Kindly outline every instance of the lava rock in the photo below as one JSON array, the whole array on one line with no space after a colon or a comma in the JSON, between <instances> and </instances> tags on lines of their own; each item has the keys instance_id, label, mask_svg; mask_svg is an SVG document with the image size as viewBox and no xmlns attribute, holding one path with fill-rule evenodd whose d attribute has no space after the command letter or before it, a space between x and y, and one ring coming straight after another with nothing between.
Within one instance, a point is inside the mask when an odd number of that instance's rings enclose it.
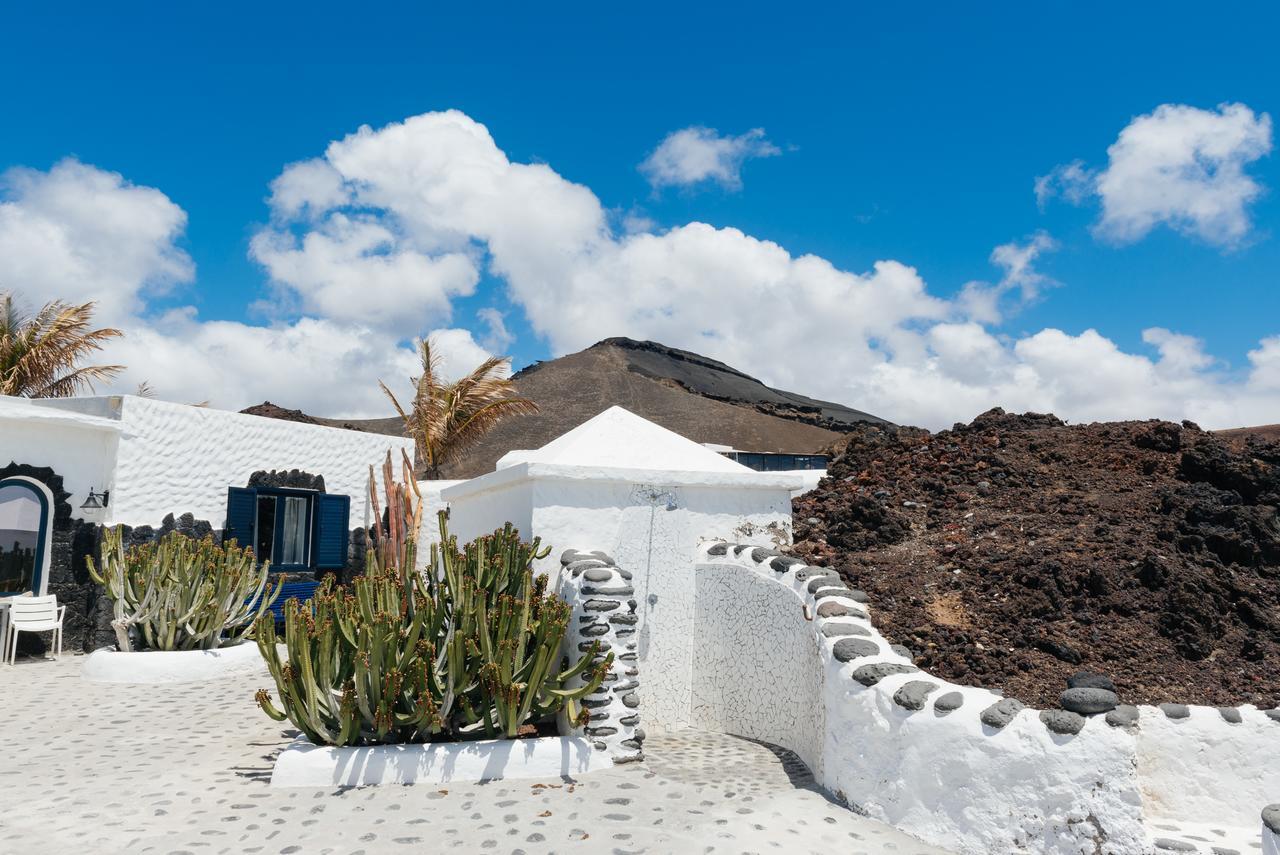
<instances>
[{"instance_id":1,"label":"lava rock","mask_svg":"<svg viewBox=\"0 0 1280 855\"><path fill-rule=\"evenodd\" d=\"M1269 709L1263 711L1266 716L1274 721L1280 722L1280 709Z\"/></svg>"},{"instance_id":2,"label":"lava rock","mask_svg":"<svg viewBox=\"0 0 1280 855\"><path fill-rule=\"evenodd\" d=\"M1085 718L1081 715L1065 710L1042 710L1039 714L1040 719L1051 732L1064 735L1073 735L1079 733L1085 723Z\"/></svg>"},{"instance_id":3,"label":"lava rock","mask_svg":"<svg viewBox=\"0 0 1280 855\"><path fill-rule=\"evenodd\" d=\"M839 662L848 662L856 658L879 655L881 651L880 645L866 638L842 638L834 643L833 655Z\"/></svg>"},{"instance_id":4,"label":"lava rock","mask_svg":"<svg viewBox=\"0 0 1280 855\"><path fill-rule=\"evenodd\" d=\"M905 646L900 644L891 644L889 649L911 662L914 660L914 656L911 650Z\"/></svg>"},{"instance_id":5,"label":"lava rock","mask_svg":"<svg viewBox=\"0 0 1280 855\"><path fill-rule=\"evenodd\" d=\"M1015 699L1009 698L1003 698L982 711L980 715L980 721L987 726L998 729L1002 728L1012 721L1016 715L1025 708L1023 704Z\"/></svg>"},{"instance_id":6,"label":"lava rock","mask_svg":"<svg viewBox=\"0 0 1280 855\"><path fill-rule=\"evenodd\" d=\"M1069 688L1092 688L1101 689L1115 693L1117 690L1112 680L1107 676L1088 671L1080 671L1069 677L1067 683Z\"/></svg>"},{"instance_id":7,"label":"lava rock","mask_svg":"<svg viewBox=\"0 0 1280 855\"><path fill-rule=\"evenodd\" d=\"M1126 727L1136 725L1139 719L1139 711L1137 707L1132 705L1122 704L1107 713L1105 719L1108 724L1114 727Z\"/></svg>"},{"instance_id":8,"label":"lava rock","mask_svg":"<svg viewBox=\"0 0 1280 855\"><path fill-rule=\"evenodd\" d=\"M717 556L723 556L727 554L729 548L729 544L724 542L720 542L714 544L708 548L707 553L708 555Z\"/></svg>"},{"instance_id":9,"label":"lava rock","mask_svg":"<svg viewBox=\"0 0 1280 855\"><path fill-rule=\"evenodd\" d=\"M858 667L852 674L853 679L863 685L869 687L873 686L883 678L894 675L910 673L916 673L920 670L913 666L896 663L875 663Z\"/></svg>"},{"instance_id":10,"label":"lava rock","mask_svg":"<svg viewBox=\"0 0 1280 855\"><path fill-rule=\"evenodd\" d=\"M604 567L594 566L587 569L583 574L586 580L594 582L603 582L611 580L613 575L611 570Z\"/></svg>"},{"instance_id":11,"label":"lava rock","mask_svg":"<svg viewBox=\"0 0 1280 855\"><path fill-rule=\"evenodd\" d=\"M936 712L943 713L948 713L960 708L964 701L963 694L957 691L952 691L939 696L934 702L933 707Z\"/></svg>"},{"instance_id":12,"label":"lava rock","mask_svg":"<svg viewBox=\"0 0 1280 855\"><path fill-rule=\"evenodd\" d=\"M819 617L825 618L847 616L852 616L866 618L865 614L833 600L829 600L819 604L817 608L817 613Z\"/></svg>"},{"instance_id":13,"label":"lava rock","mask_svg":"<svg viewBox=\"0 0 1280 855\"><path fill-rule=\"evenodd\" d=\"M829 587L840 584L840 578L833 574L825 576L812 576L807 583L806 588L808 593L813 594L825 587Z\"/></svg>"},{"instance_id":14,"label":"lava rock","mask_svg":"<svg viewBox=\"0 0 1280 855\"><path fill-rule=\"evenodd\" d=\"M1161 703L1158 708L1169 718L1174 719L1184 719L1189 717L1189 709L1185 704L1169 703Z\"/></svg>"},{"instance_id":15,"label":"lava rock","mask_svg":"<svg viewBox=\"0 0 1280 855\"><path fill-rule=\"evenodd\" d=\"M829 638L851 636L871 636L870 630L862 625L845 622L840 622L830 621L823 624L821 631L824 636Z\"/></svg>"},{"instance_id":16,"label":"lava rock","mask_svg":"<svg viewBox=\"0 0 1280 855\"><path fill-rule=\"evenodd\" d=\"M928 695L938 688L938 684L922 680L912 680L902 685L894 694L893 700L897 705L910 710L919 710L923 708L926 702Z\"/></svg>"},{"instance_id":17,"label":"lava rock","mask_svg":"<svg viewBox=\"0 0 1280 855\"><path fill-rule=\"evenodd\" d=\"M781 556L773 559L769 562L769 566L776 572L783 573L797 566L802 566L806 563L798 558L787 556Z\"/></svg>"},{"instance_id":18,"label":"lava rock","mask_svg":"<svg viewBox=\"0 0 1280 855\"><path fill-rule=\"evenodd\" d=\"M1275 834L1280 834L1280 804L1272 804L1263 808L1261 815L1262 821L1271 832Z\"/></svg>"},{"instance_id":19,"label":"lava rock","mask_svg":"<svg viewBox=\"0 0 1280 855\"><path fill-rule=\"evenodd\" d=\"M1218 710L1221 716L1227 723L1238 724L1242 723L1242 717L1239 709L1232 707L1220 707Z\"/></svg>"},{"instance_id":20,"label":"lava rock","mask_svg":"<svg viewBox=\"0 0 1280 855\"><path fill-rule=\"evenodd\" d=\"M1060 698L1060 704L1063 709L1080 714L1089 715L1107 712L1117 707L1119 703L1119 699L1115 692L1098 688L1082 688L1070 688L1063 692Z\"/></svg>"}]
</instances>

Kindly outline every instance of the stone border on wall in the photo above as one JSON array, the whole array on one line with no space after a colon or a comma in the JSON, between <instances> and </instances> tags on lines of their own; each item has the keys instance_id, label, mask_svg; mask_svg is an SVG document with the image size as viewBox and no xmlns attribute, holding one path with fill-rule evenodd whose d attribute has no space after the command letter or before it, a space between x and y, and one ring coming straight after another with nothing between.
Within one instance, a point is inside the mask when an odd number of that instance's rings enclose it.
<instances>
[{"instance_id":1,"label":"stone border on wall","mask_svg":"<svg viewBox=\"0 0 1280 855\"><path fill-rule=\"evenodd\" d=\"M631 573L618 567L608 555L599 551L584 553L570 549L562 554L557 594L571 606L570 624L563 643L565 656L573 658L591 650L596 641L601 645L596 662L602 661L609 652L613 652L614 660L600 687L580 701L590 714L590 722L584 728L573 728L561 715L561 733L578 733L590 740L595 749L607 752L613 763L624 763L642 760L645 732L640 726L640 688L636 632L638 619ZM575 685L582 685L582 678L575 678Z\"/></svg>"},{"instance_id":2,"label":"stone border on wall","mask_svg":"<svg viewBox=\"0 0 1280 855\"><path fill-rule=\"evenodd\" d=\"M1130 853L1153 851L1145 823L1217 823L1257 845L1257 813L1280 789L1280 766L1273 761L1280 748L1280 711L1243 708L1116 706L1113 698L1097 697L1096 713L1063 709L1036 711L988 689L955 684L917 669L907 649L889 643L873 626L868 595L848 587L835 572L763 547L715 542L700 547L697 565L739 567L791 589L811 616L825 670L826 731L820 780L828 791L857 811L889 823L933 843L966 851L1003 852L1020 851Z\"/></svg>"}]
</instances>

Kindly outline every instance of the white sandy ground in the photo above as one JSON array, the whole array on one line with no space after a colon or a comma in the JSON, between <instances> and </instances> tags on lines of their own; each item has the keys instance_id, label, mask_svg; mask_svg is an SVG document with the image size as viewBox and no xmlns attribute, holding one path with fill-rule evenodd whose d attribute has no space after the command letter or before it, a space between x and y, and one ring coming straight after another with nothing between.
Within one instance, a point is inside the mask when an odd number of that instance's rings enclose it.
<instances>
[{"instance_id":1,"label":"white sandy ground","mask_svg":"<svg viewBox=\"0 0 1280 855\"><path fill-rule=\"evenodd\" d=\"M252 700L255 689L269 686L269 676L232 676L215 682L154 686L92 684L79 678L83 657L64 655L61 661L20 660L17 666L0 668L0 851L18 853L355 853L459 851L489 853L706 853L827 852L909 855L944 852L829 801L791 752L736 737L692 731L648 738L645 762L591 773L576 780L520 781L454 785L377 787L344 790L271 788L268 783L274 757L296 733L261 714Z\"/></svg>"}]
</instances>

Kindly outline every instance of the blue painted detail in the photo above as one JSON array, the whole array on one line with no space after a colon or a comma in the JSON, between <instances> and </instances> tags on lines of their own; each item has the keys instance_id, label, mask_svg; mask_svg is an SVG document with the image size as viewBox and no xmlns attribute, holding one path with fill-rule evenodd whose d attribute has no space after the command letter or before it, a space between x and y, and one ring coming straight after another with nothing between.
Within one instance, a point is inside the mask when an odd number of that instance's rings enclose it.
<instances>
[{"instance_id":1,"label":"blue painted detail","mask_svg":"<svg viewBox=\"0 0 1280 855\"><path fill-rule=\"evenodd\" d=\"M24 488L34 496L40 507L39 529L37 534L31 585L29 589L33 594L40 594L42 589L45 553L49 546L46 542L49 530L49 521L52 510L44 492L34 486L28 481L20 477L0 479L0 487L11 486L16 486Z\"/></svg>"},{"instance_id":2,"label":"blue painted detail","mask_svg":"<svg viewBox=\"0 0 1280 855\"><path fill-rule=\"evenodd\" d=\"M313 532L313 551L315 567L321 570L336 570L345 567L347 560L349 537L350 497L345 495L317 494L315 498L315 524Z\"/></svg>"},{"instance_id":3,"label":"blue painted detail","mask_svg":"<svg viewBox=\"0 0 1280 855\"><path fill-rule=\"evenodd\" d=\"M252 548L256 542L257 506L257 490L252 488L228 487L227 517L224 532L224 543L234 538L242 548Z\"/></svg>"}]
</instances>

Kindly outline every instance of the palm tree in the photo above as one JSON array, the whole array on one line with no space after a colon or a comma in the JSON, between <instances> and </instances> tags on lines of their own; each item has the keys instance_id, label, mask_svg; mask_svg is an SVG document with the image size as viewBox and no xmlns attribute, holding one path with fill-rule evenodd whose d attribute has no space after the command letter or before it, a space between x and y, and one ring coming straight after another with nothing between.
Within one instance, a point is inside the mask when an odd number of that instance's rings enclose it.
<instances>
[{"instance_id":1,"label":"palm tree","mask_svg":"<svg viewBox=\"0 0 1280 855\"><path fill-rule=\"evenodd\" d=\"M18 307L13 292L0 292L0 394L38 398L68 397L86 389L92 391L95 382L110 380L124 368L118 365L79 365L91 354L100 350L105 342L123 335L119 330L112 328L92 329L93 302L76 305L57 300L49 302L34 316L27 315Z\"/></svg>"},{"instance_id":2,"label":"palm tree","mask_svg":"<svg viewBox=\"0 0 1280 855\"><path fill-rule=\"evenodd\" d=\"M442 465L453 460L501 421L510 416L536 413L539 409L532 400L518 396L515 385L509 378L510 357L491 357L467 375L452 383L443 382L440 373L440 356L433 350L431 339L419 342L422 376L413 379L416 395L407 411L382 381L378 384L394 405L408 433L415 441L418 460L430 478L439 478Z\"/></svg>"}]
</instances>

